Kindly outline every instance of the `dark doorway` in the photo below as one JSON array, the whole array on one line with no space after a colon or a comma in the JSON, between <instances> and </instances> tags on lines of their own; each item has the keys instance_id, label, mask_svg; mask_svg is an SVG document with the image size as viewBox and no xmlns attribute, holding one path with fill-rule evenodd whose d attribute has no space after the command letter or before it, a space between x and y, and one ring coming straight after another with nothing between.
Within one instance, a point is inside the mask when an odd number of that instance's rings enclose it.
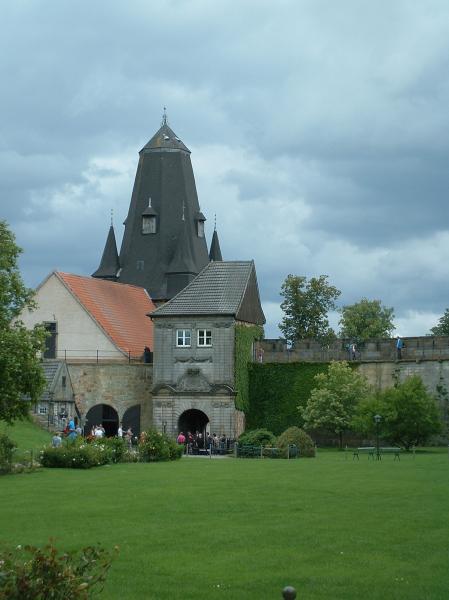
<instances>
[{"instance_id":1,"label":"dark doorway","mask_svg":"<svg viewBox=\"0 0 449 600\"><path fill-rule=\"evenodd\" d=\"M190 409L181 414L178 421L178 432L182 431L185 433L190 432L194 434L198 431L205 436L206 431L206 427L209 421L207 415L203 412L197 409Z\"/></svg>"},{"instance_id":2,"label":"dark doorway","mask_svg":"<svg viewBox=\"0 0 449 600\"><path fill-rule=\"evenodd\" d=\"M85 434L89 434L93 426L101 424L104 427L106 436L113 436L117 435L118 427L118 415L113 407L105 404L100 404L94 406L88 411L84 428Z\"/></svg>"},{"instance_id":3,"label":"dark doorway","mask_svg":"<svg viewBox=\"0 0 449 600\"><path fill-rule=\"evenodd\" d=\"M44 322L45 331L47 332L47 336L45 340L45 348L43 356L46 359L52 359L56 358L56 346L57 330L57 326L56 322Z\"/></svg>"},{"instance_id":4,"label":"dark doorway","mask_svg":"<svg viewBox=\"0 0 449 600\"><path fill-rule=\"evenodd\" d=\"M122 423L123 428L125 432L129 428L131 428L134 435L139 436L141 431L140 427L141 407L140 405L134 405L126 410L123 416Z\"/></svg>"}]
</instances>

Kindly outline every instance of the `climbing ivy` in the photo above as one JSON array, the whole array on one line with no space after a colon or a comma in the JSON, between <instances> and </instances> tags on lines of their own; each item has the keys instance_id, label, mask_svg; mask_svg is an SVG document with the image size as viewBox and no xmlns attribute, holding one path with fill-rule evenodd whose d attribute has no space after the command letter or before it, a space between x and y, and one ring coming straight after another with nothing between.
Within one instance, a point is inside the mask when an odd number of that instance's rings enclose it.
<instances>
[{"instance_id":1,"label":"climbing ivy","mask_svg":"<svg viewBox=\"0 0 449 600\"><path fill-rule=\"evenodd\" d=\"M248 369L252 359L252 350L254 341L263 337L263 328L259 326L248 326L237 323L235 327L235 355L234 364L235 386L237 393L235 403L237 409L247 412L249 405L249 373Z\"/></svg>"},{"instance_id":2,"label":"climbing ivy","mask_svg":"<svg viewBox=\"0 0 449 600\"><path fill-rule=\"evenodd\" d=\"M311 391L315 386L314 378L316 374L327 371L328 363L268 363L264 364L252 363L249 367L249 404L246 410L246 429L265 428L278 435L290 427L295 426L302 427L303 423L300 414L297 409L298 405L305 406Z\"/></svg>"}]
</instances>

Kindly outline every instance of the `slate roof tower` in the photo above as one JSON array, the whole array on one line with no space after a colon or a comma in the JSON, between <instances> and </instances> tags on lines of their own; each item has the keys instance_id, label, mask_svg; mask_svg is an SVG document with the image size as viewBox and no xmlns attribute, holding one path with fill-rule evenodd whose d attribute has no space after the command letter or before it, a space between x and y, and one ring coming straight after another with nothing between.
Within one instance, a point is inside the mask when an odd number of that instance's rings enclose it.
<instances>
[{"instance_id":1,"label":"slate roof tower","mask_svg":"<svg viewBox=\"0 0 449 600\"><path fill-rule=\"evenodd\" d=\"M200 210L189 150L168 125L165 113L162 126L141 150L128 214L125 223L125 229L120 254L120 270L117 278L119 282L137 285L145 288L156 302L168 300L186 286L205 266L209 260L204 230L205 217Z\"/></svg>"},{"instance_id":2,"label":"slate roof tower","mask_svg":"<svg viewBox=\"0 0 449 600\"><path fill-rule=\"evenodd\" d=\"M115 281L117 280L117 275L119 272L120 267L115 235L112 223L111 224L99 268L91 275L93 277Z\"/></svg>"}]
</instances>

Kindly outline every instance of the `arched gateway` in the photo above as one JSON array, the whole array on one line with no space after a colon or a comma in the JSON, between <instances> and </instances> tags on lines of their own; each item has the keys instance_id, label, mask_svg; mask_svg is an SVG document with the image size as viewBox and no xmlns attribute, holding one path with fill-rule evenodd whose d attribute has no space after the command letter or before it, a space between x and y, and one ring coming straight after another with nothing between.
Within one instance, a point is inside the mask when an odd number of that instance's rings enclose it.
<instances>
[{"instance_id":1,"label":"arched gateway","mask_svg":"<svg viewBox=\"0 0 449 600\"><path fill-rule=\"evenodd\" d=\"M185 433L190 431L190 432L194 433L198 431L204 435L206 434L207 424L209 423L209 419L207 415L202 411L197 409L190 409L183 412L180 416L178 420L178 431L182 431Z\"/></svg>"},{"instance_id":2,"label":"arched gateway","mask_svg":"<svg viewBox=\"0 0 449 600\"><path fill-rule=\"evenodd\" d=\"M119 421L117 411L112 406L104 404L99 404L94 406L87 412L84 430L85 434L89 434L93 426L101 424L104 427L106 436L113 436L117 435Z\"/></svg>"}]
</instances>

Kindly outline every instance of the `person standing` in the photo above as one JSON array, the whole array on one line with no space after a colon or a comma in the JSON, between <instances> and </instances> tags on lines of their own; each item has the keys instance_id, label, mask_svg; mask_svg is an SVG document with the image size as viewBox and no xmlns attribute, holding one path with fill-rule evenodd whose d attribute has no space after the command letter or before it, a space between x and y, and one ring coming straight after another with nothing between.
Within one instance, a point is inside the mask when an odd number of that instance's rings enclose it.
<instances>
[{"instance_id":1,"label":"person standing","mask_svg":"<svg viewBox=\"0 0 449 600\"><path fill-rule=\"evenodd\" d=\"M350 346L350 356L352 361L356 360L356 356L357 348L355 343L353 341Z\"/></svg>"},{"instance_id":2,"label":"person standing","mask_svg":"<svg viewBox=\"0 0 449 600\"><path fill-rule=\"evenodd\" d=\"M132 441L133 433L131 427L129 427L126 432L125 437L128 447L129 450L133 449L132 448Z\"/></svg>"},{"instance_id":3,"label":"person standing","mask_svg":"<svg viewBox=\"0 0 449 600\"><path fill-rule=\"evenodd\" d=\"M52 439L52 446L53 448L57 448L61 447L62 443L62 438L60 433L56 431Z\"/></svg>"},{"instance_id":4,"label":"person standing","mask_svg":"<svg viewBox=\"0 0 449 600\"><path fill-rule=\"evenodd\" d=\"M402 350L404 346L403 340L398 336L397 337L396 343L397 355L397 359L400 360L402 359Z\"/></svg>"}]
</instances>

